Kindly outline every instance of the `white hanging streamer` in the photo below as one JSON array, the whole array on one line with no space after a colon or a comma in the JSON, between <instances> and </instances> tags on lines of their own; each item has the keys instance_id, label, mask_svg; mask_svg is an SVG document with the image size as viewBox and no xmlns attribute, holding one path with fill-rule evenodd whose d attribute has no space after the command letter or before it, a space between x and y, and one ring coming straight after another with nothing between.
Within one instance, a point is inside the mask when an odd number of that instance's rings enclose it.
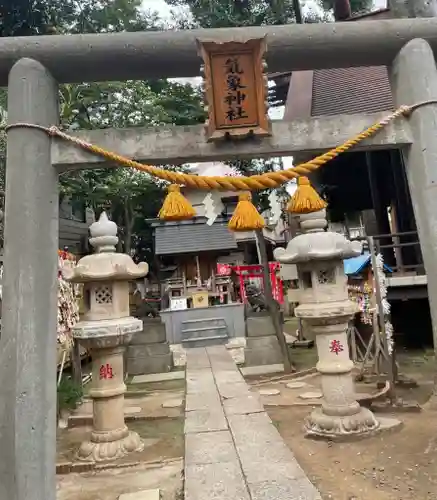
<instances>
[{"instance_id":1,"label":"white hanging streamer","mask_svg":"<svg viewBox=\"0 0 437 500\"><path fill-rule=\"evenodd\" d=\"M393 335L394 333L393 327L390 321L388 319L385 323L385 327L387 342L389 354L391 355L393 351L394 345Z\"/></svg>"},{"instance_id":2,"label":"white hanging streamer","mask_svg":"<svg viewBox=\"0 0 437 500\"><path fill-rule=\"evenodd\" d=\"M278 223L281 216L282 211L282 207L278 196L276 192L277 191L272 190L268 198L270 206L271 217L270 215L271 220L275 225Z\"/></svg>"},{"instance_id":3,"label":"white hanging streamer","mask_svg":"<svg viewBox=\"0 0 437 500\"><path fill-rule=\"evenodd\" d=\"M223 204L221 200L220 193L213 191L207 194L203 200L203 204L205 208L205 216L207 219L207 225L212 225L215 221L220 213L222 212L224 208Z\"/></svg>"},{"instance_id":4,"label":"white hanging streamer","mask_svg":"<svg viewBox=\"0 0 437 500\"><path fill-rule=\"evenodd\" d=\"M380 253L376 255L376 268L374 271L377 275L379 283L380 289L380 294L382 305L382 311L378 311L378 313L384 316L385 332L386 333L387 345L389 356L393 353L394 344L393 335L393 327L388 316L389 316L391 308L390 304L387 299L387 281L386 276L384 270L384 263L382 255Z\"/></svg>"}]
</instances>

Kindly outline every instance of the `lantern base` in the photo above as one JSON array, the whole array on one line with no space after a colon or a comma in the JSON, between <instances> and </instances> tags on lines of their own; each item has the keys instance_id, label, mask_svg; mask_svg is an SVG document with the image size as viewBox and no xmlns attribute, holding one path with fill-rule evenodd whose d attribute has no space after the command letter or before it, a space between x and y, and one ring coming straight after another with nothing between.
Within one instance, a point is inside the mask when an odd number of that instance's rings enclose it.
<instances>
[{"instance_id":1,"label":"lantern base","mask_svg":"<svg viewBox=\"0 0 437 500\"><path fill-rule=\"evenodd\" d=\"M130 431L126 427L125 429L105 432L100 434L95 432L92 432L90 441L86 441L82 443L78 451L77 456L78 460L89 462L100 462L116 460L123 457L132 452L141 452L144 448L144 444L140 437L136 432Z\"/></svg>"},{"instance_id":2,"label":"lantern base","mask_svg":"<svg viewBox=\"0 0 437 500\"><path fill-rule=\"evenodd\" d=\"M366 408L360 407L359 411L355 414L342 416L338 415L328 415L323 412L322 408L318 408L312 412L305 422L305 428L306 432L309 437L318 437L333 440L340 440L350 438L365 436L379 430L380 424L372 412Z\"/></svg>"}]
</instances>

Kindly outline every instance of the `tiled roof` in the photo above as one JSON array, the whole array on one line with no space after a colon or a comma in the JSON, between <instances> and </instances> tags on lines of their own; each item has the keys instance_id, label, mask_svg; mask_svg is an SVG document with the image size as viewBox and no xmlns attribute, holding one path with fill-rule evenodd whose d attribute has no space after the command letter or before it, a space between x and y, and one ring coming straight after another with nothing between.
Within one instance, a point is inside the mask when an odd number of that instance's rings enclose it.
<instances>
[{"instance_id":1,"label":"tiled roof","mask_svg":"<svg viewBox=\"0 0 437 500\"><path fill-rule=\"evenodd\" d=\"M393 101L386 67L374 66L370 67L341 68L299 72L293 72L284 116L288 120L313 116L341 114L367 113L394 109ZM381 10L352 18L345 22L363 22L368 19L385 19L391 17L388 9ZM312 85L312 93L308 90Z\"/></svg>"},{"instance_id":2,"label":"tiled roof","mask_svg":"<svg viewBox=\"0 0 437 500\"><path fill-rule=\"evenodd\" d=\"M393 109L393 101L386 67L382 66L362 67L319 70L314 71L313 80L313 89L311 107L311 116L340 114L367 113Z\"/></svg>"},{"instance_id":3,"label":"tiled roof","mask_svg":"<svg viewBox=\"0 0 437 500\"><path fill-rule=\"evenodd\" d=\"M204 220L186 223L167 223L159 225L155 228L155 253L158 255L170 255L208 251L232 250L237 248L237 244L233 233L230 231L225 223L215 223L209 227Z\"/></svg>"}]
</instances>

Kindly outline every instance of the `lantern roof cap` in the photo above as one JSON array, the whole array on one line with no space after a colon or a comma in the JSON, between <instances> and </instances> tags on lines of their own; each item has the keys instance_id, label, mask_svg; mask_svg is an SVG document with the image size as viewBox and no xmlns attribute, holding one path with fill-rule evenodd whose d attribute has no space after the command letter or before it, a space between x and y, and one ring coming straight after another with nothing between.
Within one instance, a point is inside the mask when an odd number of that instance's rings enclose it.
<instances>
[{"instance_id":1,"label":"lantern roof cap","mask_svg":"<svg viewBox=\"0 0 437 500\"><path fill-rule=\"evenodd\" d=\"M361 254L362 250L362 243L358 241L350 241L346 238L342 234L325 230L327 225L326 214L326 209L320 211L302 215L299 218L300 226L303 233L290 240L286 248L277 248L274 252L275 259L282 264L293 264L315 260L320 260L343 259L357 256Z\"/></svg>"},{"instance_id":2,"label":"lantern roof cap","mask_svg":"<svg viewBox=\"0 0 437 500\"><path fill-rule=\"evenodd\" d=\"M136 279L146 276L149 270L148 264L144 262L135 264L130 256L126 254L116 252L116 246L119 240L117 236L118 229L116 224L108 218L106 212L102 212L98 221L94 222L89 228L91 237L89 240L91 245L95 248L95 253L86 256L79 260L76 266L70 269L66 268L63 272L64 278L69 281L78 283L82 283L94 281L127 281Z\"/></svg>"}]
</instances>

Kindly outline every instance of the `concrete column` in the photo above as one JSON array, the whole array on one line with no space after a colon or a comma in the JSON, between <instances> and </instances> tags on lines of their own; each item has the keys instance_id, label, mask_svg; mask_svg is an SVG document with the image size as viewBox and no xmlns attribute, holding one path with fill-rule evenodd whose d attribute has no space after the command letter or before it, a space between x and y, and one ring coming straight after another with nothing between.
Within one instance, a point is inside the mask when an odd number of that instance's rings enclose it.
<instances>
[{"instance_id":1,"label":"concrete column","mask_svg":"<svg viewBox=\"0 0 437 500\"><path fill-rule=\"evenodd\" d=\"M2 318L2 331L0 343L0 500L55 500L56 494L55 474L56 444L56 313L57 303L58 177L51 163L51 140L42 130L15 128L8 131L6 183L4 267ZM57 85L46 69L39 63L30 59L21 59L11 69L9 77L8 100L8 123L25 122L47 126L58 122Z\"/></svg>"},{"instance_id":2,"label":"concrete column","mask_svg":"<svg viewBox=\"0 0 437 500\"><path fill-rule=\"evenodd\" d=\"M331 423L343 416L343 422L348 416L359 415L356 421L358 426L360 418L362 418L360 406L356 399L354 380L351 372L354 366L349 356L347 333L348 321L352 316L344 316L329 320L329 324L324 324L309 322L313 334L316 340L318 359L316 367L321 376L322 390L324 398L322 404L322 412L327 422L332 416ZM372 426L375 422L368 413L367 415ZM321 416L317 412L316 423ZM309 417L309 424L313 423L311 417ZM351 427L353 429L351 422L347 422Z\"/></svg>"},{"instance_id":3,"label":"concrete column","mask_svg":"<svg viewBox=\"0 0 437 500\"><path fill-rule=\"evenodd\" d=\"M124 410L124 396L126 389L124 382L123 357L124 351L132 336L129 332L129 328L133 333L142 327L142 321L129 317L123 317L112 321L115 325L111 324L111 320L101 320L78 323L73 331L74 334L85 325L89 326L91 335L87 338L83 336L78 339L86 346L91 349L93 359L92 384L89 394L93 401L93 427L89 439L81 443L76 457L80 460L91 462L99 462L113 460L120 458L131 452L138 452L144 450L144 444L139 435L135 432L129 430L125 423ZM92 335L93 330L100 333L106 329L108 335Z\"/></svg>"},{"instance_id":4,"label":"concrete column","mask_svg":"<svg viewBox=\"0 0 437 500\"><path fill-rule=\"evenodd\" d=\"M136 265L128 255L115 252L118 241L116 224L108 219L104 211L98 221L90 226L90 243L95 249L95 253L82 258L75 267L65 270L64 277L72 282L85 284L85 295L89 297L85 305L86 310L82 321L78 322L72 329L74 337L85 346L91 349L93 360L92 386L89 394L93 400L93 429L89 439L82 443L78 452L78 459L86 461L98 462L118 459L131 452L139 452L145 447L138 433L129 430L125 424L124 415L124 395L126 388L124 383L123 354L126 346L131 340L134 333L142 330L143 324L141 320L129 316L129 294L128 281L144 277L148 272L148 263L141 263Z\"/></svg>"},{"instance_id":5,"label":"concrete column","mask_svg":"<svg viewBox=\"0 0 437 500\"><path fill-rule=\"evenodd\" d=\"M360 407L356 397L352 372L353 364L349 356L347 333L348 323L357 310L357 305L348 299L347 282L343 267L343 259L351 257L355 257L361 253L361 243L351 242L339 233L323 230L327 227L326 210L298 216L302 233L289 242L286 249L276 249L274 253L276 259L283 264L297 264L300 284L300 296L299 305L295 310L296 316L304 322L305 331L314 336L316 340L318 359L316 367L321 376L323 395L322 407L316 409L306 418L305 428L308 435L326 438L331 440L354 436L364 436L378 429L380 424L369 409Z\"/></svg>"},{"instance_id":6,"label":"concrete column","mask_svg":"<svg viewBox=\"0 0 437 500\"><path fill-rule=\"evenodd\" d=\"M118 346L104 349L95 349L92 353L93 360L92 373L93 387L89 390L89 395L93 400L93 431L97 436L97 441L102 434L114 431L118 432L124 435L128 435L128 430L125 424L124 413L124 396L126 389L124 382L123 360L124 346Z\"/></svg>"},{"instance_id":7,"label":"concrete column","mask_svg":"<svg viewBox=\"0 0 437 500\"><path fill-rule=\"evenodd\" d=\"M437 104L431 104L419 108L412 114L409 120L413 137L413 144L404 153L405 164L408 181L428 282L428 292L433 331L434 348L437 352L437 143L436 139L437 129ZM393 63L390 74L394 100L397 106L402 104L409 105L431 99L437 100L437 71L433 51L426 41L420 39L416 39L407 43L398 54Z\"/></svg>"}]
</instances>

